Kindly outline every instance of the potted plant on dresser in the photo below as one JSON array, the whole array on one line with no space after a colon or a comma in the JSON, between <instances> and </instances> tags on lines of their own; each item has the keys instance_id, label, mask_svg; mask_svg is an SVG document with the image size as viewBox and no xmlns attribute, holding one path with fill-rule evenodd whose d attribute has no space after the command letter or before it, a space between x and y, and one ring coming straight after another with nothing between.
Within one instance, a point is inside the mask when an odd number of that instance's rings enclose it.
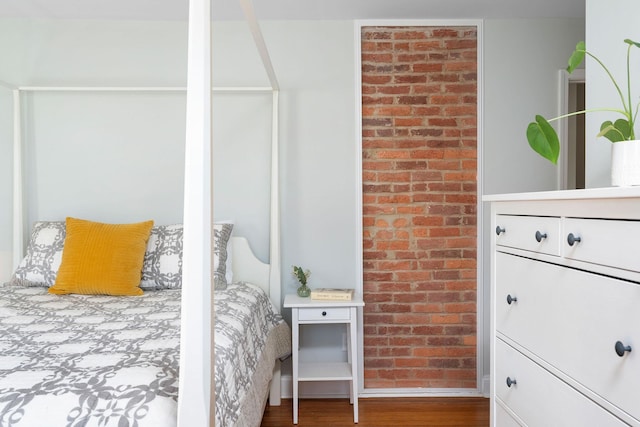
<instances>
[{"instance_id":1,"label":"potted plant on dresser","mask_svg":"<svg viewBox=\"0 0 640 427\"><path fill-rule=\"evenodd\" d=\"M567 72L571 73L579 66L587 55L594 59L606 73L610 79L621 101L622 108L599 108L579 111L553 118L548 120L540 115L536 115L535 120L528 125L526 134L530 147L543 157L556 164L560 151L560 145L557 133L549 122L580 114L597 111L604 111L616 113L623 116L614 121L608 120L602 123L598 137L604 137L612 142L612 155L611 174L613 186L623 186L640 185L640 140L636 138L635 126L638 114L639 103L634 104L631 93L630 53L633 46L640 48L640 44L626 38L623 42L627 44L626 66L627 74L626 88L621 88L607 67L594 55L585 49L585 42L578 43L568 62Z\"/></svg>"}]
</instances>

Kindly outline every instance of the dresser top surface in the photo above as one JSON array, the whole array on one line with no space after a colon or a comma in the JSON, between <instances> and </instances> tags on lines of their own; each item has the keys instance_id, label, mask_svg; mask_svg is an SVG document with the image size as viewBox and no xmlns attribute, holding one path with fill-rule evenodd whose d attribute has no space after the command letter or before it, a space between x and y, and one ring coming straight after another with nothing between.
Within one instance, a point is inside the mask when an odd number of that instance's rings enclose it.
<instances>
[{"instance_id":1,"label":"dresser top surface","mask_svg":"<svg viewBox=\"0 0 640 427\"><path fill-rule=\"evenodd\" d=\"M577 190L547 191L518 193L513 193L486 195L482 196L482 201L486 202L531 201L556 200L604 199L627 198L640 198L640 187L608 187L604 188L596 188Z\"/></svg>"}]
</instances>

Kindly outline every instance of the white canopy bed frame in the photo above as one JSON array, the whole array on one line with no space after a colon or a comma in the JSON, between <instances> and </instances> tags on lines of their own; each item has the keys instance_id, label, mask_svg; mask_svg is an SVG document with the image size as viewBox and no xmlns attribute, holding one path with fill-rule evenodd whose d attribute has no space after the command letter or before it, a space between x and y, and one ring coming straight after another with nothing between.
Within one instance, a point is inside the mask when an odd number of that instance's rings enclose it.
<instances>
[{"instance_id":1,"label":"white canopy bed frame","mask_svg":"<svg viewBox=\"0 0 640 427\"><path fill-rule=\"evenodd\" d=\"M212 261L211 257L213 212L212 184L213 178L212 164L211 93L272 93L271 171L270 188L270 257L268 264L256 259L245 237L232 237L234 280L250 282L260 286L270 297L277 309L281 310L281 291L278 157L279 85L259 26L250 0L239 0L270 83L270 87L211 87L211 0L189 0L188 70L187 87L136 87L22 86L0 81L0 86L13 92L13 268L17 266L24 255L24 223L23 154L21 100L22 94L28 92L74 91L147 92L186 91L187 105L185 170L183 283L203 283L202 287L186 286L182 292L181 347L178 410L178 426L213 425L215 406L213 382L212 325L213 320ZM276 361L270 392L270 405L279 405L281 396L280 383L280 363Z\"/></svg>"}]
</instances>

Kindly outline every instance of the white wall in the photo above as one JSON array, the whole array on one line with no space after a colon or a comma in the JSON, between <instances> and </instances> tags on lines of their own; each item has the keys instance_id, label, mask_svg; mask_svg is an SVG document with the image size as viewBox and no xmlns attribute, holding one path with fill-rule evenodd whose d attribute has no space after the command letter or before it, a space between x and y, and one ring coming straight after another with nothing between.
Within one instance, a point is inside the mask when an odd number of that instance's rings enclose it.
<instances>
[{"instance_id":1,"label":"white wall","mask_svg":"<svg viewBox=\"0 0 640 427\"><path fill-rule=\"evenodd\" d=\"M484 194L492 194L556 189L557 167L541 157L530 148L526 139L526 127L538 113L548 117L555 117L558 112L557 70L566 68L567 61L577 42L584 39L584 22L580 19L537 19L533 20L486 20L484 26L484 109L483 158ZM484 284L485 317L483 326L485 331L489 331L490 251L490 208L485 202L483 210L485 236L484 243ZM489 374L489 333L485 334L484 373Z\"/></svg>"},{"instance_id":2,"label":"white wall","mask_svg":"<svg viewBox=\"0 0 640 427\"><path fill-rule=\"evenodd\" d=\"M614 8L611 1L601 0L586 0L586 42L587 50L596 55L609 69L616 79L622 90L626 94L626 55L627 45L622 41L628 38L637 42L640 41L640 3L636 0L616 0ZM606 187L611 185L610 169L611 143L604 138L596 138L602 122L606 120L614 120L623 117L614 113L604 113L599 112L586 114L586 187ZM621 101L609 78L599 65L593 59L586 59L586 108L622 108ZM631 51L632 75L632 100L636 107L640 94L639 74L640 49L633 47ZM637 125L636 130L640 129Z\"/></svg>"},{"instance_id":3,"label":"white wall","mask_svg":"<svg viewBox=\"0 0 640 427\"><path fill-rule=\"evenodd\" d=\"M26 214L25 223L26 238L34 220L63 220L66 215L107 222L129 222L152 218L159 224L182 222L185 107L184 93L114 93L24 92L22 98ZM16 85L97 86L184 86L186 79L186 23L154 22L74 21L3 19L0 25L0 50L4 58L0 79ZM11 210L10 193L6 197L4 184L0 192L5 208L0 216L3 225L0 237L0 250L11 247L9 234L12 226L4 218ZM11 150L10 131L0 133L0 150ZM2 99L1 121L11 123L11 111ZM2 172L11 175L11 163ZM2 156L2 162L11 162L9 156ZM9 279L3 270L1 280Z\"/></svg>"}]
</instances>

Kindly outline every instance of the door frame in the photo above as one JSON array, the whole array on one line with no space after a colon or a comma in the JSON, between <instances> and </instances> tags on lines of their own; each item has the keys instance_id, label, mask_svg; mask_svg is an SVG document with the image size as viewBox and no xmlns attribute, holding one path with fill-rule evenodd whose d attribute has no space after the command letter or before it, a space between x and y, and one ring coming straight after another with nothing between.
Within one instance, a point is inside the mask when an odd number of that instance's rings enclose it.
<instances>
[{"instance_id":1,"label":"door frame","mask_svg":"<svg viewBox=\"0 0 640 427\"><path fill-rule=\"evenodd\" d=\"M564 115L568 113L569 105L569 87L571 83L586 83L586 76L585 69L575 69L572 73L568 73L564 68L558 71L558 116ZM569 170L568 163L568 142L569 128L567 120L558 120L557 129L560 142L560 162L557 175L557 190L564 190L568 188L568 174Z\"/></svg>"}]
</instances>

